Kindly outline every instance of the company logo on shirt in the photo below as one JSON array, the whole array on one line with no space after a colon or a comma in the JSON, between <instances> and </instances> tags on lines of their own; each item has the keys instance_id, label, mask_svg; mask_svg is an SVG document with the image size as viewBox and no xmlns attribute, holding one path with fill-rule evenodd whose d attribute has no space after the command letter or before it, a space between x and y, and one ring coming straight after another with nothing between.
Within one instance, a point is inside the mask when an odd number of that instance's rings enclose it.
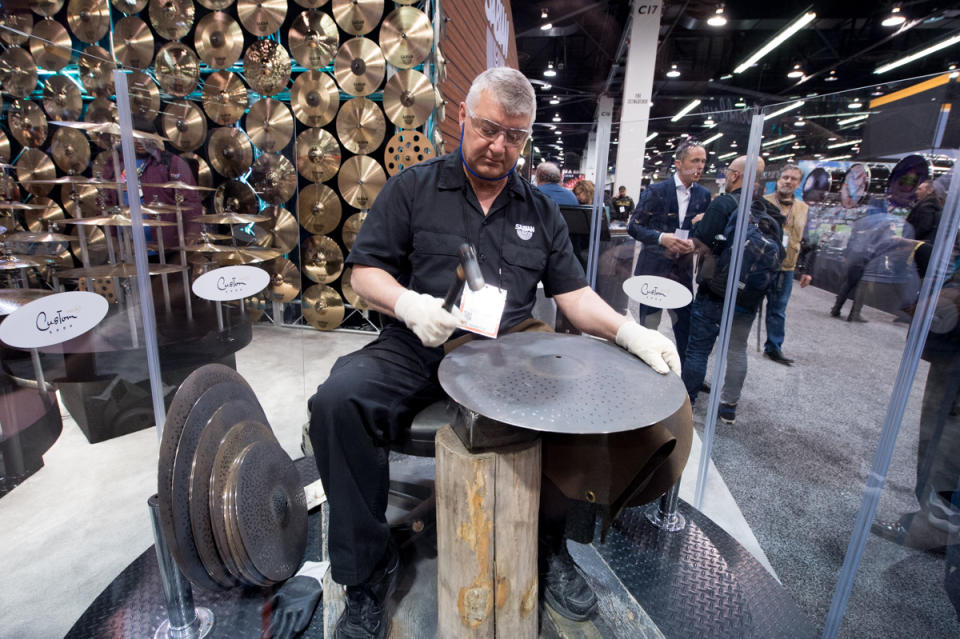
<instances>
[{"instance_id":1,"label":"company logo on shirt","mask_svg":"<svg viewBox=\"0 0 960 639\"><path fill-rule=\"evenodd\" d=\"M530 239L533 235L535 230L533 226L519 224L515 224L515 229L519 238L526 241Z\"/></svg>"}]
</instances>

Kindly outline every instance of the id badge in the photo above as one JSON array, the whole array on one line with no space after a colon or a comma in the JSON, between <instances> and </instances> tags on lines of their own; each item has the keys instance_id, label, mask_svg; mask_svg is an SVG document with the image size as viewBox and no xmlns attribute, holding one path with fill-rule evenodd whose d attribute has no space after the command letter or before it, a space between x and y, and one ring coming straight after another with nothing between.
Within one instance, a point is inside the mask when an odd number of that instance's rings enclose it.
<instances>
[{"instance_id":1,"label":"id badge","mask_svg":"<svg viewBox=\"0 0 960 639\"><path fill-rule=\"evenodd\" d=\"M678 239L685 240L689 239L689 230L679 228L675 230L674 234Z\"/></svg>"},{"instance_id":2,"label":"id badge","mask_svg":"<svg viewBox=\"0 0 960 639\"><path fill-rule=\"evenodd\" d=\"M486 283L480 291L473 291L468 286L464 288L460 306L464 322L463 329L478 334L493 338L497 336L501 319L505 306L507 291L490 285Z\"/></svg>"},{"instance_id":3,"label":"id badge","mask_svg":"<svg viewBox=\"0 0 960 639\"><path fill-rule=\"evenodd\" d=\"M783 238L782 242L784 249L788 248L790 237L789 233L785 231L783 233Z\"/></svg>"}]
</instances>

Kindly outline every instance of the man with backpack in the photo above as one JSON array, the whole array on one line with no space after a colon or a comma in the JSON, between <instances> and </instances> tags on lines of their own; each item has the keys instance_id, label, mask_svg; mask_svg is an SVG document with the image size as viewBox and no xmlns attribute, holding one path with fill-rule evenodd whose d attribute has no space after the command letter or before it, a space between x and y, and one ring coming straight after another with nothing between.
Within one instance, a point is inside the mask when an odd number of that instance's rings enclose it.
<instances>
[{"instance_id":1,"label":"man with backpack","mask_svg":"<svg viewBox=\"0 0 960 639\"><path fill-rule=\"evenodd\" d=\"M746 156L740 156L731 162L725 173L725 193L711 201L702 219L692 229L691 238L703 259L699 286L692 305L690 330L682 378L693 405L704 380L708 359L720 330L727 276L732 257L738 210L746 165ZM753 320L760 302L777 277L784 254L782 243L782 227L784 219L777 208L759 198L752 198L741 267L719 415L722 422L730 424L735 423L736 407L747 371L746 346ZM757 175L764 170L764 161L758 158Z\"/></svg>"}]
</instances>

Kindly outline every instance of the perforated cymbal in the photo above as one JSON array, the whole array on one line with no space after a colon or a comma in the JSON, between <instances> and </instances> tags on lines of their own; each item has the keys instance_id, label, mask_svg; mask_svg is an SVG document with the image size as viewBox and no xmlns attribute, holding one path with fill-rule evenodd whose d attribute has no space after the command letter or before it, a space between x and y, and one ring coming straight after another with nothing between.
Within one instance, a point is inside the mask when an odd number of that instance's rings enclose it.
<instances>
[{"instance_id":1,"label":"perforated cymbal","mask_svg":"<svg viewBox=\"0 0 960 639\"><path fill-rule=\"evenodd\" d=\"M249 138L242 130L231 127L220 127L214 129L209 137L207 155L214 169L223 176L230 178L238 178L251 166L253 159L253 150Z\"/></svg>"},{"instance_id":2,"label":"perforated cymbal","mask_svg":"<svg viewBox=\"0 0 960 639\"><path fill-rule=\"evenodd\" d=\"M169 104L164 110L161 120L163 133L174 147L183 151L191 151L199 147L206 138L207 129L206 120L201 109L196 103L188 101L177 101Z\"/></svg>"},{"instance_id":3,"label":"perforated cymbal","mask_svg":"<svg viewBox=\"0 0 960 639\"><path fill-rule=\"evenodd\" d=\"M240 57L243 51L243 33L236 21L226 13L219 10L203 17L197 24L194 36L195 48L200 58L211 68L220 69L232 66Z\"/></svg>"},{"instance_id":4,"label":"perforated cymbal","mask_svg":"<svg viewBox=\"0 0 960 639\"><path fill-rule=\"evenodd\" d=\"M341 290L346 301L353 307L360 310L365 310L370 308L369 304L363 298L358 295L352 287L350 281L352 273L352 267L346 267L343 273L341 281Z\"/></svg>"},{"instance_id":5,"label":"perforated cymbal","mask_svg":"<svg viewBox=\"0 0 960 639\"><path fill-rule=\"evenodd\" d=\"M107 0L69 0L67 8L67 22L70 29L79 40L92 44L99 41L107 34L110 24L109 5Z\"/></svg>"},{"instance_id":6,"label":"perforated cymbal","mask_svg":"<svg viewBox=\"0 0 960 639\"><path fill-rule=\"evenodd\" d=\"M373 92L380 86L385 74L385 61L379 47L368 38L354 38L347 41L340 47L334 62L334 76L341 89L348 94L356 96L364 96Z\"/></svg>"},{"instance_id":7,"label":"perforated cymbal","mask_svg":"<svg viewBox=\"0 0 960 639\"><path fill-rule=\"evenodd\" d=\"M31 10L39 15L47 17L52 16L61 10L64 4L64 0L29 0L29 6Z\"/></svg>"},{"instance_id":8,"label":"perforated cymbal","mask_svg":"<svg viewBox=\"0 0 960 639\"><path fill-rule=\"evenodd\" d=\"M85 48L81 54L78 61L81 83L88 92L98 96L108 96L114 93L114 87L112 74L115 66L109 53L103 47L92 45Z\"/></svg>"},{"instance_id":9,"label":"perforated cymbal","mask_svg":"<svg viewBox=\"0 0 960 639\"><path fill-rule=\"evenodd\" d=\"M380 107L366 97L355 97L344 103L339 112L336 122L336 127L339 139L350 152L358 154L368 154L372 152L382 144L386 128L386 121Z\"/></svg>"},{"instance_id":10,"label":"perforated cymbal","mask_svg":"<svg viewBox=\"0 0 960 639\"><path fill-rule=\"evenodd\" d=\"M52 136L49 150L57 167L62 171L71 175L83 172L89 164L91 155L90 146L87 138L81 131L72 128L60 127Z\"/></svg>"},{"instance_id":11,"label":"perforated cymbal","mask_svg":"<svg viewBox=\"0 0 960 639\"><path fill-rule=\"evenodd\" d=\"M78 88L68 77L61 75L53 75L47 77L44 83L43 94L43 105L48 117L53 120L78 120L82 113L82 98Z\"/></svg>"},{"instance_id":12,"label":"perforated cymbal","mask_svg":"<svg viewBox=\"0 0 960 639\"><path fill-rule=\"evenodd\" d=\"M269 204L282 204L291 198L296 189L297 181L297 173L292 163L285 157L279 154L271 153L264 153L257 158L252 167L252 171L249 178L249 183L253 186L259 197Z\"/></svg>"},{"instance_id":13,"label":"perforated cymbal","mask_svg":"<svg viewBox=\"0 0 960 639\"><path fill-rule=\"evenodd\" d=\"M289 81L291 72L291 65L288 53L279 43L271 40L256 40L247 50L244 56L244 67L247 81L260 95L271 96L285 89Z\"/></svg>"},{"instance_id":14,"label":"perforated cymbal","mask_svg":"<svg viewBox=\"0 0 960 639\"><path fill-rule=\"evenodd\" d=\"M52 179L56 177L56 168L49 156L36 148L28 148L22 152L15 165L17 178L28 192L38 196L47 195L54 185L41 183L33 184L29 183L30 180Z\"/></svg>"},{"instance_id":15,"label":"perforated cymbal","mask_svg":"<svg viewBox=\"0 0 960 639\"><path fill-rule=\"evenodd\" d=\"M285 258L278 258L264 264L264 268L270 276L270 282L266 288L270 299L278 302L285 303L292 301L301 292L301 280L300 271L294 263Z\"/></svg>"},{"instance_id":16,"label":"perforated cymbal","mask_svg":"<svg viewBox=\"0 0 960 639\"><path fill-rule=\"evenodd\" d=\"M147 120L153 120L159 115L161 100L158 86L147 74L141 71L137 71L128 75L128 93L132 115L134 119Z\"/></svg>"},{"instance_id":17,"label":"perforated cymbal","mask_svg":"<svg viewBox=\"0 0 960 639\"><path fill-rule=\"evenodd\" d=\"M301 266L305 275L313 281L323 284L332 282L338 278L342 272L344 264L342 251L335 241L326 235L313 235L305 240L301 245Z\"/></svg>"},{"instance_id":18,"label":"perforated cymbal","mask_svg":"<svg viewBox=\"0 0 960 639\"><path fill-rule=\"evenodd\" d=\"M323 126L332 121L336 114L339 106L339 92L334 81L328 74L317 71L307 71L299 75L295 81L290 93L290 101L295 116L303 124L310 127L318 127Z\"/></svg>"},{"instance_id":19,"label":"perforated cymbal","mask_svg":"<svg viewBox=\"0 0 960 639\"><path fill-rule=\"evenodd\" d=\"M199 60L196 54L186 45L179 42L170 42L163 46L157 53L155 61L155 70L157 81L166 92L179 97L185 96L195 90L199 80Z\"/></svg>"},{"instance_id":20,"label":"perforated cymbal","mask_svg":"<svg viewBox=\"0 0 960 639\"><path fill-rule=\"evenodd\" d=\"M325 13L314 11L303 11L294 20L288 32L288 41L290 50L295 59L303 66L309 69L319 69L330 64L337 52L339 44L339 32L336 25L331 17Z\"/></svg>"},{"instance_id":21,"label":"perforated cymbal","mask_svg":"<svg viewBox=\"0 0 960 639\"><path fill-rule=\"evenodd\" d=\"M354 243L367 215L367 211L361 211L348 217L344 224L341 234L344 244L348 250L352 250Z\"/></svg>"},{"instance_id":22,"label":"perforated cymbal","mask_svg":"<svg viewBox=\"0 0 960 639\"><path fill-rule=\"evenodd\" d=\"M193 24L195 16L195 8L192 0L150 0L149 7L149 15L151 23L159 36L168 40L178 40L188 33Z\"/></svg>"},{"instance_id":23,"label":"perforated cymbal","mask_svg":"<svg viewBox=\"0 0 960 639\"><path fill-rule=\"evenodd\" d=\"M392 137L386 144L384 155L384 166L389 175L395 175L405 168L435 157L434 147L423 133L415 131L401 131Z\"/></svg>"},{"instance_id":24,"label":"perforated cymbal","mask_svg":"<svg viewBox=\"0 0 960 639\"><path fill-rule=\"evenodd\" d=\"M235 180L227 180L218 186L214 198L214 209L218 214L233 213L245 215L255 214L258 210L258 199L252 187L245 183Z\"/></svg>"},{"instance_id":25,"label":"perforated cymbal","mask_svg":"<svg viewBox=\"0 0 960 639\"><path fill-rule=\"evenodd\" d=\"M340 222L342 211L341 201L332 188L322 184L310 184L300 190L297 205L298 213L301 225L311 233L319 235L324 235L334 230Z\"/></svg>"},{"instance_id":26,"label":"perforated cymbal","mask_svg":"<svg viewBox=\"0 0 960 639\"><path fill-rule=\"evenodd\" d=\"M381 25L379 38L381 49L386 60L398 68L407 69L422 63L428 56L433 43L433 28L427 15L418 9L404 6L397 8L385 17Z\"/></svg>"},{"instance_id":27,"label":"perforated cymbal","mask_svg":"<svg viewBox=\"0 0 960 639\"><path fill-rule=\"evenodd\" d=\"M369 156L358 155L352 157L345 161L338 175L338 183L341 195L347 203L356 208L365 210L370 208L386 182L386 174L378 162Z\"/></svg>"},{"instance_id":28,"label":"perforated cymbal","mask_svg":"<svg viewBox=\"0 0 960 639\"><path fill-rule=\"evenodd\" d=\"M246 130L253 144L263 152L274 152L279 151L289 144L293 134L294 122L291 112L282 102L269 98L262 98L252 105L246 117Z\"/></svg>"},{"instance_id":29,"label":"perforated cymbal","mask_svg":"<svg viewBox=\"0 0 960 639\"><path fill-rule=\"evenodd\" d=\"M30 38L29 47L31 55L39 66L54 71L59 71L70 62L72 54L70 35L65 27L53 19L44 19L34 25L32 32L35 37Z\"/></svg>"},{"instance_id":30,"label":"perforated cymbal","mask_svg":"<svg viewBox=\"0 0 960 639\"><path fill-rule=\"evenodd\" d=\"M117 60L127 67L137 69L143 69L149 67L152 63L154 51L154 37L146 23L137 16L128 16L118 21L114 26L113 36L114 50Z\"/></svg>"},{"instance_id":31,"label":"perforated cymbal","mask_svg":"<svg viewBox=\"0 0 960 639\"><path fill-rule=\"evenodd\" d=\"M297 168L301 175L307 179L316 182L326 181L335 175L340 167L341 157L340 146L332 134L323 129L313 128L305 131L299 135L296 142Z\"/></svg>"},{"instance_id":32,"label":"perforated cymbal","mask_svg":"<svg viewBox=\"0 0 960 639\"><path fill-rule=\"evenodd\" d=\"M338 327L343 320L345 311L342 298L332 287L319 284L316 284L305 290L302 297L302 311L304 318L310 325L319 330L332 330Z\"/></svg>"},{"instance_id":33,"label":"perforated cymbal","mask_svg":"<svg viewBox=\"0 0 960 639\"><path fill-rule=\"evenodd\" d=\"M418 71L411 69L405 69L399 71L387 81L383 93L384 111L393 123L404 129L412 129L422 125L435 107L435 97L434 88L426 77Z\"/></svg>"},{"instance_id":34,"label":"perforated cymbal","mask_svg":"<svg viewBox=\"0 0 960 639\"><path fill-rule=\"evenodd\" d=\"M144 9L148 4L148 0L111 0L113 6L126 15L133 15L138 13Z\"/></svg>"},{"instance_id":35,"label":"perforated cymbal","mask_svg":"<svg viewBox=\"0 0 960 639\"><path fill-rule=\"evenodd\" d=\"M262 215L269 216L269 220L257 226L262 227L265 233L266 247L274 247L286 254L294 248L299 237L299 228L295 217L283 207L277 206L271 206L261 211Z\"/></svg>"},{"instance_id":36,"label":"perforated cymbal","mask_svg":"<svg viewBox=\"0 0 960 639\"><path fill-rule=\"evenodd\" d=\"M26 44L30 38L34 20L32 12L25 10L6 10L0 9L0 40L9 45L13 46Z\"/></svg>"},{"instance_id":37,"label":"perforated cymbal","mask_svg":"<svg viewBox=\"0 0 960 639\"><path fill-rule=\"evenodd\" d=\"M39 147L45 142L48 132L47 119L39 105L35 102L27 100L14 99L7 112L7 120L10 131L13 136L21 145L29 147Z\"/></svg>"},{"instance_id":38,"label":"perforated cymbal","mask_svg":"<svg viewBox=\"0 0 960 639\"><path fill-rule=\"evenodd\" d=\"M248 102L246 86L238 75L228 71L218 71L207 77L203 90L202 97L203 105L208 117L216 123L225 126L237 122L246 109Z\"/></svg>"},{"instance_id":39,"label":"perforated cymbal","mask_svg":"<svg viewBox=\"0 0 960 639\"><path fill-rule=\"evenodd\" d=\"M36 87L38 75L36 63L28 51L18 46L13 46L0 53L0 86L6 92L17 97L26 98Z\"/></svg>"},{"instance_id":40,"label":"perforated cymbal","mask_svg":"<svg viewBox=\"0 0 960 639\"><path fill-rule=\"evenodd\" d=\"M282 24L286 15L287 5L286 0L237 0L237 13L239 20L245 29L256 36L264 36L274 33Z\"/></svg>"},{"instance_id":41,"label":"perforated cymbal","mask_svg":"<svg viewBox=\"0 0 960 639\"><path fill-rule=\"evenodd\" d=\"M344 31L353 35L363 35L371 32L383 16L384 0L332 0L331 11L337 23Z\"/></svg>"}]
</instances>

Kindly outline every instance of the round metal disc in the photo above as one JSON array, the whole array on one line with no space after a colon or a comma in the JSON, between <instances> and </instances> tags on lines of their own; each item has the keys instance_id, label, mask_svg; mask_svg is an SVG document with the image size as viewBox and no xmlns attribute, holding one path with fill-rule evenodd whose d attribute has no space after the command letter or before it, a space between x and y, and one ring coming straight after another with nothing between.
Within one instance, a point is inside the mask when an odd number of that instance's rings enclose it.
<instances>
[{"instance_id":1,"label":"round metal disc","mask_svg":"<svg viewBox=\"0 0 960 639\"><path fill-rule=\"evenodd\" d=\"M242 130L231 127L220 127L214 129L209 136L207 156L213 168L224 177L231 178L237 178L244 174L251 166L253 159L253 149L248 137Z\"/></svg>"},{"instance_id":2,"label":"round metal disc","mask_svg":"<svg viewBox=\"0 0 960 639\"><path fill-rule=\"evenodd\" d=\"M36 233L43 233L49 230L50 224L58 221L62 221L65 217L63 210L58 203L47 197L40 197L31 199L31 203L44 205L46 209L36 209L24 211L24 222L29 231Z\"/></svg>"},{"instance_id":3,"label":"round metal disc","mask_svg":"<svg viewBox=\"0 0 960 639\"><path fill-rule=\"evenodd\" d=\"M32 31L34 20L33 14L27 10L0 10L0 40L9 45L13 46L26 44L30 38L29 36Z\"/></svg>"},{"instance_id":4,"label":"round metal disc","mask_svg":"<svg viewBox=\"0 0 960 639\"><path fill-rule=\"evenodd\" d=\"M143 69L149 67L152 63L154 51L154 37L147 24L137 16L128 16L118 21L114 27L113 36L114 50L118 61L128 68Z\"/></svg>"},{"instance_id":5,"label":"round metal disc","mask_svg":"<svg viewBox=\"0 0 960 639\"><path fill-rule=\"evenodd\" d=\"M158 83L168 93L175 96L182 97L187 95L196 89L199 79L199 57L186 45L179 42L169 42L158 51L155 60L155 72Z\"/></svg>"},{"instance_id":6,"label":"round metal disc","mask_svg":"<svg viewBox=\"0 0 960 639\"><path fill-rule=\"evenodd\" d=\"M241 573L248 584L261 587L268 587L274 583L261 574L255 567L244 545L239 529L236 498L239 468L243 463L246 456L259 442L253 442L237 455L231 468L224 491L223 500L224 505L223 518L230 551Z\"/></svg>"},{"instance_id":7,"label":"round metal disc","mask_svg":"<svg viewBox=\"0 0 960 639\"><path fill-rule=\"evenodd\" d=\"M113 6L126 15L133 15L138 13L144 9L148 5L148 0L111 0Z\"/></svg>"},{"instance_id":8,"label":"round metal disc","mask_svg":"<svg viewBox=\"0 0 960 639\"><path fill-rule=\"evenodd\" d=\"M201 109L196 103L189 101L176 101L167 105L162 114L161 123L164 136L168 138L173 146L182 151L192 151L200 146L205 140L207 131L206 119Z\"/></svg>"},{"instance_id":9,"label":"round metal disc","mask_svg":"<svg viewBox=\"0 0 960 639\"><path fill-rule=\"evenodd\" d=\"M92 45L85 48L79 57L78 64L81 83L88 92L98 96L108 96L114 94L113 73L115 66L108 51L102 47L96 45Z\"/></svg>"},{"instance_id":10,"label":"round metal disc","mask_svg":"<svg viewBox=\"0 0 960 639\"><path fill-rule=\"evenodd\" d=\"M31 38L29 44L30 51L37 64L43 68L55 71L59 71L69 63L72 57L71 38L66 28L55 20L45 19L34 25L32 32L35 37Z\"/></svg>"},{"instance_id":11,"label":"round metal disc","mask_svg":"<svg viewBox=\"0 0 960 639\"><path fill-rule=\"evenodd\" d=\"M392 122L403 129L412 129L422 125L435 107L435 95L433 87L427 78L421 72L411 69L407 69L399 71L388 80L383 91L384 110Z\"/></svg>"},{"instance_id":12,"label":"round metal disc","mask_svg":"<svg viewBox=\"0 0 960 639\"><path fill-rule=\"evenodd\" d=\"M290 94L290 101L295 116L303 124L310 127L318 127L323 126L332 121L336 114L339 106L339 92L334 81L328 74L317 71L307 71L299 75L292 86Z\"/></svg>"},{"instance_id":13,"label":"round metal disc","mask_svg":"<svg viewBox=\"0 0 960 639\"><path fill-rule=\"evenodd\" d=\"M297 138L296 145L297 169L303 177L314 182L322 182L328 180L334 176L340 168L341 156L340 146L332 134L321 128L312 128L301 133Z\"/></svg>"},{"instance_id":14,"label":"round metal disc","mask_svg":"<svg viewBox=\"0 0 960 639\"><path fill-rule=\"evenodd\" d=\"M194 35L195 48L200 58L211 68L222 69L232 66L241 57L243 50L243 33L236 21L226 13L219 11L205 15L197 24Z\"/></svg>"},{"instance_id":15,"label":"round metal disc","mask_svg":"<svg viewBox=\"0 0 960 639\"><path fill-rule=\"evenodd\" d=\"M322 284L327 284L333 282L341 275L344 265L343 254L339 246L334 240L327 236L314 235L304 240L301 246L301 267L304 274L313 281Z\"/></svg>"},{"instance_id":16,"label":"round metal disc","mask_svg":"<svg viewBox=\"0 0 960 639\"><path fill-rule=\"evenodd\" d=\"M51 158L38 149L28 148L22 152L15 165L17 178L26 191L38 196L46 195L53 188L53 184L36 183L32 184L26 183L32 180L48 180L56 177L56 168Z\"/></svg>"},{"instance_id":17,"label":"round metal disc","mask_svg":"<svg viewBox=\"0 0 960 639\"><path fill-rule=\"evenodd\" d=\"M352 157L345 161L338 175L338 183L341 195L346 202L355 208L365 210L370 208L386 182L386 175L380 164L370 157L361 155Z\"/></svg>"},{"instance_id":18,"label":"round metal disc","mask_svg":"<svg viewBox=\"0 0 960 639\"><path fill-rule=\"evenodd\" d=\"M89 217L97 215L102 206L97 199L102 199L103 189L95 186L82 184L63 184L60 190L62 204L68 214L72 217Z\"/></svg>"},{"instance_id":19,"label":"round metal disc","mask_svg":"<svg viewBox=\"0 0 960 639\"><path fill-rule=\"evenodd\" d=\"M9 140L4 132L0 129L0 163L8 164L10 160L10 144Z\"/></svg>"},{"instance_id":20,"label":"round metal disc","mask_svg":"<svg viewBox=\"0 0 960 639\"><path fill-rule=\"evenodd\" d=\"M355 292L351 285L350 280L352 272L352 267L347 267L343 273L341 281L341 288L343 296L350 305L356 309L361 310L366 310L370 308L368 303Z\"/></svg>"},{"instance_id":21,"label":"round metal disc","mask_svg":"<svg viewBox=\"0 0 960 639\"><path fill-rule=\"evenodd\" d=\"M298 5L304 8L309 9L322 7L328 0L296 0Z\"/></svg>"},{"instance_id":22,"label":"round metal disc","mask_svg":"<svg viewBox=\"0 0 960 639\"><path fill-rule=\"evenodd\" d=\"M22 307L31 302L55 293L55 291L35 289L14 288L16 289L0 289L0 316L7 316Z\"/></svg>"},{"instance_id":23,"label":"round metal disc","mask_svg":"<svg viewBox=\"0 0 960 639\"><path fill-rule=\"evenodd\" d=\"M372 101L364 97L356 97L347 101L340 109L336 122L336 126L338 137L343 145L351 152L357 154L368 154L372 152L382 144L386 128L386 122L382 110Z\"/></svg>"},{"instance_id":24,"label":"round metal disc","mask_svg":"<svg viewBox=\"0 0 960 639\"><path fill-rule=\"evenodd\" d=\"M52 16L61 10L65 0L30 0L29 3L31 10L39 15L47 17Z\"/></svg>"},{"instance_id":25,"label":"round metal disc","mask_svg":"<svg viewBox=\"0 0 960 639\"><path fill-rule=\"evenodd\" d=\"M240 77L232 72L224 71L217 71L206 78L202 94L204 109L211 120L222 126L230 125L238 121L246 109L248 103L247 89Z\"/></svg>"},{"instance_id":26,"label":"round metal disc","mask_svg":"<svg viewBox=\"0 0 960 639\"><path fill-rule=\"evenodd\" d=\"M208 9L216 11L219 10L227 9L233 4L234 0L198 0L199 4L204 7Z\"/></svg>"},{"instance_id":27,"label":"round metal disc","mask_svg":"<svg viewBox=\"0 0 960 639\"><path fill-rule=\"evenodd\" d=\"M99 229L84 228L83 230L87 247L88 258L91 266L99 266L107 263L109 255L106 245L106 239L104 233ZM82 261L82 251L79 237L82 227L76 226L71 233L72 239L70 243L70 249L76 259Z\"/></svg>"},{"instance_id":28,"label":"round metal disc","mask_svg":"<svg viewBox=\"0 0 960 639\"><path fill-rule=\"evenodd\" d=\"M270 276L270 282L266 292L269 299L283 303L291 302L301 291L301 281L300 271L294 263L285 258L278 258L264 264L265 268Z\"/></svg>"},{"instance_id":29,"label":"round metal disc","mask_svg":"<svg viewBox=\"0 0 960 639\"><path fill-rule=\"evenodd\" d=\"M179 156L187 161L194 171L198 186L213 189L213 176L210 168L206 161L195 153L184 153ZM206 198L206 192L202 192L201 197Z\"/></svg>"},{"instance_id":30,"label":"round metal disc","mask_svg":"<svg viewBox=\"0 0 960 639\"><path fill-rule=\"evenodd\" d=\"M675 374L660 375L639 359L613 344L583 336L531 332L504 335L494 340L475 340L458 348L444 358L439 367L440 384L451 398L459 404L488 418L507 424L539 431L574 434L597 434L619 432L648 426L666 419L682 406L687 396L681 379ZM621 387L627 383L632 392L619 395L617 401L609 401L605 389Z\"/></svg>"},{"instance_id":31,"label":"round metal disc","mask_svg":"<svg viewBox=\"0 0 960 639\"><path fill-rule=\"evenodd\" d=\"M317 284L305 290L302 297L302 311L304 319L312 326L320 330L332 330L338 327L343 320L345 312L343 300L336 290L329 286Z\"/></svg>"},{"instance_id":32,"label":"round metal disc","mask_svg":"<svg viewBox=\"0 0 960 639\"><path fill-rule=\"evenodd\" d=\"M417 131L401 131L392 137L387 143L384 153L384 163L386 171L391 176L397 174L405 168L435 157L434 147L425 135Z\"/></svg>"},{"instance_id":33,"label":"round metal disc","mask_svg":"<svg viewBox=\"0 0 960 639\"><path fill-rule=\"evenodd\" d=\"M294 127L294 121L291 112L282 102L269 98L262 98L252 105L246 117L246 130L253 144L263 152L277 152L287 146L292 138Z\"/></svg>"},{"instance_id":34,"label":"round metal disc","mask_svg":"<svg viewBox=\"0 0 960 639\"><path fill-rule=\"evenodd\" d=\"M341 233L344 244L348 250L352 250L354 243L368 212L362 211L349 216L345 222Z\"/></svg>"},{"instance_id":35,"label":"round metal disc","mask_svg":"<svg viewBox=\"0 0 960 639\"><path fill-rule=\"evenodd\" d=\"M7 121L11 135L22 145L28 147L40 147L46 141L48 130L47 119L43 111L37 103L29 100L14 99L10 105L7 114Z\"/></svg>"},{"instance_id":36,"label":"round metal disc","mask_svg":"<svg viewBox=\"0 0 960 639\"><path fill-rule=\"evenodd\" d=\"M271 153L263 153L253 164L249 182L261 199L267 203L276 205L285 203L293 196L297 185L297 173L292 163L285 157L279 154Z\"/></svg>"},{"instance_id":37,"label":"round metal disc","mask_svg":"<svg viewBox=\"0 0 960 639\"><path fill-rule=\"evenodd\" d=\"M288 32L288 41L290 50L294 58L304 67L308 69L319 69L330 64L337 52L339 44L339 33L336 25L330 16L324 13L315 11L303 11L294 20Z\"/></svg>"},{"instance_id":38,"label":"round metal disc","mask_svg":"<svg viewBox=\"0 0 960 639\"><path fill-rule=\"evenodd\" d=\"M195 7L192 0L150 0L149 7L149 13L150 21L159 36L167 40L178 40L188 33L193 24L195 15Z\"/></svg>"},{"instance_id":39,"label":"round metal disc","mask_svg":"<svg viewBox=\"0 0 960 639\"><path fill-rule=\"evenodd\" d=\"M258 210L258 202L255 192L248 184L235 180L227 180L218 186L214 196L214 209L219 214L230 212L243 215L249 215L256 214Z\"/></svg>"},{"instance_id":40,"label":"round metal disc","mask_svg":"<svg viewBox=\"0 0 960 639\"><path fill-rule=\"evenodd\" d=\"M427 15L418 9L404 6L396 9L386 16L381 24L379 40L385 59L399 69L407 69L421 64L428 56L433 44L433 28Z\"/></svg>"},{"instance_id":41,"label":"round metal disc","mask_svg":"<svg viewBox=\"0 0 960 639\"><path fill-rule=\"evenodd\" d=\"M259 94L266 96L271 96L285 89L289 81L291 72L291 65L288 53L279 43L271 40L258 40L249 46L244 56L244 68L247 81Z\"/></svg>"},{"instance_id":42,"label":"round metal disc","mask_svg":"<svg viewBox=\"0 0 960 639\"><path fill-rule=\"evenodd\" d=\"M256 36L266 36L276 32L283 22L286 15L287 5L286 0L238 0L236 9L239 20L245 29Z\"/></svg>"},{"instance_id":43,"label":"round metal disc","mask_svg":"<svg viewBox=\"0 0 960 639\"><path fill-rule=\"evenodd\" d=\"M79 40L91 44L98 42L107 34L110 26L110 19L109 4L107 0L69 0L67 8L67 22L70 29Z\"/></svg>"},{"instance_id":44,"label":"round metal disc","mask_svg":"<svg viewBox=\"0 0 960 639\"><path fill-rule=\"evenodd\" d=\"M139 70L128 75L128 92L133 119L154 121L159 114L161 105L159 89L154 81L146 74Z\"/></svg>"},{"instance_id":45,"label":"round metal disc","mask_svg":"<svg viewBox=\"0 0 960 639\"><path fill-rule=\"evenodd\" d=\"M338 84L343 91L354 96L365 96L377 90L383 80L385 73L385 60L378 46L367 38L354 38L345 42L340 48L334 61L334 76Z\"/></svg>"},{"instance_id":46,"label":"round metal disc","mask_svg":"<svg viewBox=\"0 0 960 639\"><path fill-rule=\"evenodd\" d=\"M353 35L363 35L373 30L383 16L384 0L332 0L331 11L337 23L344 31Z\"/></svg>"},{"instance_id":47,"label":"round metal disc","mask_svg":"<svg viewBox=\"0 0 960 639\"><path fill-rule=\"evenodd\" d=\"M82 99L79 89L70 79L62 75L55 75L46 77L43 90L43 105L48 117L52 120L71 121L78 121L82 114Z\"/></svg>"},{"instance_id":48,"label":"round metal disc","mask_svg":"<svg viewBox=\"0 0 960 639\"><path fill-rule=\"evenodd\" d=\"M84 171L89 164L91 155L90 146L86 136L79 130L60 126L53 134L49 150L56 165L64 172L70 174L78 174Z\"/></svg>"},{"instance_id":49,"label":"round metal disc","mask_svg":"<svg viewBox=\"0 0 960 639\"><path fill-rule=\"evenodd\" d=\"M37 65L29 52L21 47L13 46L0 53L0 86L6 92L17 97L26 98L36 87L38 75Z\"/></svg>"},{"instance_id":50,"label":"round metal disc","mask_svg":"<svg viewBox=\"0 0 960 639\"><path fill-rule=\"evenodd\" d=\"M301 225L310 232L319 235L324 235L334 230L340 222L342 211L340 199L332 188L322 184L311 184L300 190L297 204L297 208Z\"/></svg>"},{"instance_id":51,"label":"round metal disc","mask_svg":"<svg viewBox=\"0 0 960 639\"><path fill-rule=\"evenodd\" d=\"M91 123L118 123L118 113L116 104L105 97L97 97L88 105L85 117L85 121ZM90 130L86 133L90 139L94 144L102 149L111 149L115 144L119 144L119 138L108 133L103 133Z\"/></svg>"}]
</instances>

